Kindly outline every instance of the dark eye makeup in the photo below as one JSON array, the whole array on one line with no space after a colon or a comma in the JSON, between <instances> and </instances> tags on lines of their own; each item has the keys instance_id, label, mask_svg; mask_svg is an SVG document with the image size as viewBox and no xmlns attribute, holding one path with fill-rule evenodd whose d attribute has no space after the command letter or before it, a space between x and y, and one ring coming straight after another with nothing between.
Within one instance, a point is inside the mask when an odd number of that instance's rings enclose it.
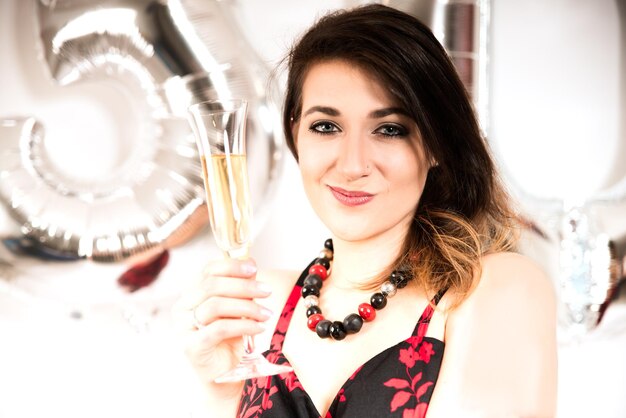
<instances>
[{"instance_id":1,"label":"dark eye makeup","mask_svg":"<svg viewBox=\"0 0 626 418\"><path fill-rule=\"evenodd\" d=\"M404 137L409 134L409 130L403 126L399 124L393 123L388 123L382 125L375 130L373 133L381 135L385 137Z\"/></svg>"},{"instance_id":2,"label":"dark eye makeup","mask_svg":"<svg viewBox=\"0 0 626 418\"><path fill-rule=\"evenodd\" d=\"M318 134L322 134L322 135L334 133L340 131L337 125L329 121L317 121L310 126L309 131Z\"/></svg>"},{"instance_id":3,"label":"dark eye makeup","mask_svg":"<svg viewBox=\"0 0 626 418\"><path fill-rule=\"evenodd\" d=\"M402 138L408 136L410 132L405 126L397 123L385 123L377 127L373 132L373 134L381 136L385 138ZM317 121L311 124L309 131L316 134L325 135L333 134L342 131L334 122L322 120L324 121Z\"/></svg>"}]
</instances>

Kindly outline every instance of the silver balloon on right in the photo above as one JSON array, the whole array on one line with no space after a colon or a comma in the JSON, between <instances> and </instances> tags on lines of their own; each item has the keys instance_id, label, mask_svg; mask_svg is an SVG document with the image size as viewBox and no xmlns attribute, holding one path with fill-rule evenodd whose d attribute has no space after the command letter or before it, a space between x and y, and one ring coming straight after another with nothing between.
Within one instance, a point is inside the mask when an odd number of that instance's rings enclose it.
<instances>
[{"instance_id":1,"label":"silver balloon on right","mask_svg":"<svg viewBox=\"0 0 626 418\"><path fill-rule=\"evenodd\" d=\"M474 103L481 126L484 132L488 131L489 112L488 55L490 24L490 13L491 7L490 0L383 0L382 3L413 15L429 26L437 38L443 45L454 64L459 75Z\"/></svg>"}]
</instances>

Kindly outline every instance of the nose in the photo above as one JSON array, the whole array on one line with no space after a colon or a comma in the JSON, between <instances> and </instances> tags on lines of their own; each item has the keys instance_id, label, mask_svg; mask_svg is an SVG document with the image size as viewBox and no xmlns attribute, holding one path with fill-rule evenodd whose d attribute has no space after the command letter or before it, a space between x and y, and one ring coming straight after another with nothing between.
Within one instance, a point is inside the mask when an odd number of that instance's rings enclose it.
<instances>
[{"instance_id":1,"label":"nose","mask_svg":"<svg viewBox=\"0 0 626 418\"><path fill-rule=\"evenodd\" d=\"M357 180L370 174L373 163L371 159L371 151L368 142L356 134L344 136L337 162L337 167L341 174L349 181Z\"/></svg>"}]
</instances>

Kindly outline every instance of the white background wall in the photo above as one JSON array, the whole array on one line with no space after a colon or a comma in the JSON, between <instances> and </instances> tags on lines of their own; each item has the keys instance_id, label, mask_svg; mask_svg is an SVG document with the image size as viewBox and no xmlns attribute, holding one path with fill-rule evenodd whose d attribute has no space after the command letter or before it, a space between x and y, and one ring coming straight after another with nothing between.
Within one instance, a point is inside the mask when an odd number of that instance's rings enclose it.
<instances>
[{"instance_id":1,"label":"white background wall","mask_svg":"<svg viewBox=\"0 0 626 418\"><path fill-rule=\"evenodd\" d=\"M204 258L217 255L207 239L201 239L173 252L170 264L153 287L131 296L120 296L113 280L126 266L77 263L61 265L15 260L20 269L8 286L0 279L0 374L0 399L9 394L0 404L0 418L42 416L41 411L52 411L51 416L101 416L83 412L97 404L103 416L167 416L182 416L173 412L194 393L161 378L186 380L185 368L169 361L175 351L159 332L133 332L150 322L151 331L160 331L167 326L166 308L180 288L201 268ZM624 123L624 58L616 2L612 0L493 0L491 142L509 179L528 195L582 199L617 182L626 175L626 143ZM63 106L38 99L37 92L46 76L43 65L17 34L30 28L17 18L34 10L28 2L0 0L0 117L35 114L48 124L48 130L82 136L91 132L103 141L115 141L116 132L132 121L120 119L119 112L98 100L104 93L96 86L90 87L91 97L76 93L64 98ZM611 337L576 350L563 350L560 417L595 416L620 417L626 414L626 405L619 395L626 389L626 360L619 353L624 346L611 343L619 326L606 331ZM295 163L288 157L272 207L272 213L256 240L252 253L262 267L300 269L317 252L327 234L306 203ZM270 67L280 59L296 35L322 12L348 3L336 1L297 2L289 0L231 0L247 39ZM599 224L617 237L625 232L621 205L600 213ZM533 252L541 263L553 267L556 254L538 244ZM16 226L0 211L0 233L14 232ZM536 201L523 201L539 219L542 215ZM587 399L598 399L605 413L599 413ZM83 321L68 320L70 313L81 312ZM102 401L102 393L109 393L111 403ZM72 123L59 123L70 114ZM588 384L584 391L575 385Z\"/></svg>"}]
</instances>

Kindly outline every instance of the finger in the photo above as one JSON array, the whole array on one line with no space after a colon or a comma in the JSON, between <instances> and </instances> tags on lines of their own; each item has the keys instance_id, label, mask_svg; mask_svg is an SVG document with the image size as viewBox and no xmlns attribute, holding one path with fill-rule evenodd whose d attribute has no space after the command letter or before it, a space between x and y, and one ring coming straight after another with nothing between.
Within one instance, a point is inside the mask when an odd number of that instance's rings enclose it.
<instances>
[{"instance_id":1,"label":"finger","mask_svg":"<svg viewBox=\"0 0 626 418\"><path fill-rule=\"evenodd\" d=\"M195 316L194 321L200 325L205 326L219 319L230 318L245 318L263 322L272 317L272 312L268 309L252 300L217 297L212 297L199 304L193 311Z\"/></svg>"},{"instance_id":2,"label":"finger","mask_svg":"<svg viewBox=\"0 0 626 418\"><path fill-rule=\"evenodd\" d=\"M214 346L226 340L234 338L240 338L244 335L257 335L265 331L266 328L264 324L250 319L243 319L225 319L214 322L207 326L202 328L195 332L193 337L198 343L208 347Z\"/></svg>"},{"instance_id":3,"label":"finger","mask_svg":"<svg viewBox=\"0 0 626 418\"><path fill-rule=\"evenodd\" d=\"M192 309L211 297L223 297L245 299L264 298L271 294L271 287L266 283L251 279L215 276L210 276L184 294L181 297L177 303L178 309Z\"/></svg>"},{"instance_id":4,"label":"finger","mask_svg":"<svg viewBox=\"0 0 626 418\"><path fill-rule=\"evenodd\" d=\"M255 276L257 272L257 267L254 259L250 258L243 260L227 258L213 261L205 267L203 274L206 276L223 276L234 277L251 278Z\"/></svg>"}]
</instances>

